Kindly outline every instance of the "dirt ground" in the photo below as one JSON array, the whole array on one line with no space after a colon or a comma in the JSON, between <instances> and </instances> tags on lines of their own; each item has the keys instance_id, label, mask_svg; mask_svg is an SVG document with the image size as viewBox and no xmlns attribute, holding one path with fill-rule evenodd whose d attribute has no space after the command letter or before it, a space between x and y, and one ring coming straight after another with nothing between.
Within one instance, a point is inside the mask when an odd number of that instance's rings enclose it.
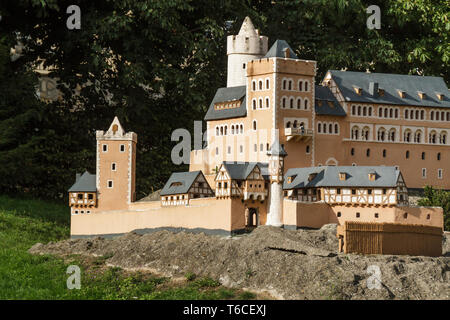
<instances>
[{"instance_id":1,"label":"dirt ground","mask_svg":"<svg viewBox=\"0 0 450 320\"><path fill-rule=\"evenodd\" d=\"M186 233L175 233L163 231L142 235L131 233L112 239L103 238L67 240L56 243L34 245L29 251L34 254L55 254L61 256L72 254L77 254L109 257L106 264L130 270L148 271L175 278L180 277L189 272L219 280L223 286L250 290L254 292L267 294L278 299L450 299L450 233L445 233L443 240L443 256L437 257L379 255L365 256L361 255L337 253L336 225L326 225L319 230L300 230L294 231L265 226L258 227L252 233L234 237L223 237ZM380 269L379 282L373 280L376 275L368 271Z\"/></svg>"}]
</instances>

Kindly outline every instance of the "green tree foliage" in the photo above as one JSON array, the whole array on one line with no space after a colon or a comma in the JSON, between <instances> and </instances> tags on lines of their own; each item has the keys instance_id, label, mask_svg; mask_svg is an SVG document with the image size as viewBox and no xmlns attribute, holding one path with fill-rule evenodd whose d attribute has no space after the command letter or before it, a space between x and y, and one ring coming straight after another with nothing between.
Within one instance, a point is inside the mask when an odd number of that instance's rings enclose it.
<instances>
[{"instance_id":1,"label":"green tree foliage","mask_svg":"<svg viewBox=\"0 0 450 320\"><path fill-rule=\"evenodd\" d=\"M424 206L433 206L442 207L444 211L444 228L446 231L450 231L450 192L442 190L436 189L430 186L426 186L424 189L424 197L419 200L417 205Z\"/></svg>"},{"instance_id":2,"label":"green tree foliage","mask_svg":"<svg viewBox=\"0 0 450 320\"><path fill-rule=\"evenodd\" d=\"M217 88L226 85L226 35L237 34L245 16L249 15L263 34L269 36L270 44L277 39L286 39L301 58L317 60L319 69L316 81L320 82L327 69L347 68L351 70L443 76L448 81L450 63L448 6L443 1L431 0L410 1L406 0L375 1L370 3L359 0L287 0L273 1L251 0L135 0L78 0L17 0L0 2L0 33L4 38L0 67L6 71L0 74L0 162L6 166L0 169L9 178L0 183L0 190L19 190L57 197L73 183L75 172L95 170L95 129L106 130L116 114L126 129L138 133L137 178L138 198L161 186L172 171L186 170L187 166L174 166L170 158L170 152L175 143L170 140L174 128L185 128L193 132L193 121L202 119ZM38 81L31 71L38 60L53 68L51 76L59 79L59 88L65 98L56 103L44 104L36 101L34 84ZM366 26L366 6L377 3L381 9L381 30L369 30ZM66 7L76 3L81 9L81 30L68 30ZM7 50L15 44L17 35L26 46L23 56L15 62L9 61ZM79 84L82 88L78 95L72 94Z\"/></svg>"}]
</instances>

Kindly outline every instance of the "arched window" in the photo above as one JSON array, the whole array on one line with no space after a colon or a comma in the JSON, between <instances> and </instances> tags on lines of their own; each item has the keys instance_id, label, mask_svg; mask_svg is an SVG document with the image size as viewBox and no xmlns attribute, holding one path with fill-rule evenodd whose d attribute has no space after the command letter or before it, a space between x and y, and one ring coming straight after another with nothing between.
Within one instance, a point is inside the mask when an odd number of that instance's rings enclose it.
<instances>
[{"instance_id":1,"label":"arched window","mask_svg":"<svg viewBox=\"0 0 450 320\"><path fill-rule=\"evenodd\" d=\"M244 132L243 127L243 126L241 123L240 128L240 133L243 134L243 130Z\"/></svg>"},{"instance_id":2,"label":"arched window","mask_svg":"<svg viewBox=\"0 0 450 320\"><path fill-rule=\"evenodd\" d=\"M439 153L441 152L437 153L437 160L440 161L441 159L441 153Z\"/></svg>"},{"instance_id":3,"label":"arched window","mask_svg":"<svg viewBox=\"0 0 450 320\"><path fill-rule=\"evenodd\" d=\"M356 106L354 105L352 105L352 115L355 115L356 113Z\"/></svg>"},{"instance_id":4,"label":"arched window","mask_svg":"<svg viewBox=\"0 0 450 320\"><path fill-rule=\"evenodd\" d=\"M430 120L434 120L434 111L431 111L430 114Z\"/></svg>"},{"instance_id":5,"label":"arched window","mask_svg":"<svg viewBox=\"0 0 450 320\"><path fill-rule=\"evenodd\" d=\"M292 90L292 80L289 80L288 85L288 90Z\"/></svg>"},{"instance_id":6,"label":"arched window","mask_svg":"<svg viewBox=\"0 0 450 320\"><path fill-rule=\"evenodd\" d=\"M335 132L333 133L338 134L339 134L339 125L337 124L335 124Z\"/></svg>"},{"instance_id":7,"label":"arched window","mask_svg":"<svg viewBox=\"0 0 450 320\"><path fill-rule=\"evenodd\" d=\"M318 133L321 133L321 128L322 126L320 122L318 124Z\"/></svg>"},{"instance_id":8,"label":"arched window","mask_svg":"<svg viewBox=\"0 0 450 320\"><path fill-rule=\"evenodd\" d=\"M414 135L414 142L417 143L421 143L421 130L417 130Z\"/></svg>"},{"instance_id":9,"label":"arched window","mask_svg":"<svg viewBox=\"0 0 450 320\"><path fill-rule=\"evenodd\" d=\"M301 98L298 98L297 101L297 109L301 109Z\"/></svg>"},{"instance_id":10,"label":"arched window","mask_svg":"<svg viewBox=\"0 0 450 320\"><path fill-rule=\"evenodd\" d=\"M392 118L393 118L393 110L391 107L389 110L389 117Z\"/></svg>"},{"instance_id":11,"label":"arched window","mask_svg":"<svg viewBox=\"0 0 450 320\"><path fill-rule=\"evenodd\" d=\"M329 130L328 131L331 135L333 132L333 125L331 122L328 127Z\"/></svg>"},{"instance_id":12,"label":"arched window","mask_svg":"<svg viewBox=\"0 0 450 320\"><path fill-rule=\"evenodd\" d=\"M291 123L289 120L286 124L286 128L290 128L291 124Z\"/></svg>"},{"instance_id":13,"label":"arched window","mask_svg":"<svg viewBox=\"0 0 450 320\"><path fill-rule=\"evenodd\" d=\"M404 118L407 119L408 119L409 115L409 110L407 109L405 109L404 114Z\"/></svg>"},{"instance_id":14,"label":"arched window","mask_svg":"<svg viewBox=\"0 0 450 320\"><path fill-rule=\"evenodd\" d=\"M420 115L420 119L423 120L424 120L425 116L425 114L424 110L421 110Z\"/></svg>"},{"instance_id":15,"label":"arched window","mask_svg":"<svg viewBox=\"0 0 450 320\"><path fill-rule=\"evenodd\" d=\"M438 112L437 111L435 115L436 117L436 121L439 121L440 117L440 113Z\"/></svg>"},{"instance_id":16,"label":"arched window","mask_svg":"<svg viewBox=\"0 0 450 320\"><path fill-rule=\"evenodd\" d=\"M370 149L367 149L366 152L366 156L369 157L370 157Z\"/></svg>"},{"instance_id":17,"label":"arched window","mask_svg":"<svg viewBox=\"0 0 450 320\"><path fill-rule=\"evenodd\" d=\"M395 118L398 118L399 112L399 110L397 109L395 109Z\"/></svg>"},{"instance_id":18,"label":"arched window","mask_svg":"<svg viewBox=\"0 0 450 320\"><path fill-rule=\"evenodd\" d=\"M355 126L352 129L352 139L354 140L358 140L359 138L359 128Z\"/></svg>"},{"instance_id":19,"label":"arched window","mask_svg":"<svg viewBox=\"0 0 450 320\"><path fill-rule=\"evenodd\" d=\"M420 119L420 110L416 110L415 117L416 120Z\"/></svg>"},{"instance_id":20,"label":"arched window","mask_svg":"<svg viewBox=\"0 0 450 320\"><path fill-rule=\"evenodd\" d=\"M358 106L357 113L358 116L361 116L361 106Z\"/></svg>"},{"instance_id":21,"label":"arched window","mask_svg":"<svg viewBox=\"0 0 450 320\"><path fill-rule=\"evenodd\" d=\"M257 121L255 120L253 120L253 130L257 130Z\"/></svg>"},{"instance_id":22,"label":"arched window","mask_svg":"<svg viewBox=\"0 0 450 320\"><path fill-rule=\"evenodd\" d=\"M355 149L353 148L351 148L351 154L353 157L355 153Z\"/></svg>"},{"instance_id":23,"label":"arched window","mask_svg":"<svg viewBox=\"0 0 450 320\"><path fill-rule=\"evenodd\" d=\"M255 91L256 91L256 82L254 79L252 82L252 90Z\"/></svg>"},{"instance_id":24,"label":"arched window","mask_svg":"<svg viewBox=\"0 0 450 320\"><path fill-rule=\"evenodd\" d=\"M283 80L283 85L282 86L283 90L286 90L286 86L287 82L286 80Z\"/></svg>"},{"instance_id":25,"label":"arched window","mask_svg":"<svg viewBox=\"0 0 450 320\"><path fill-rule=\"evenodd\" d=\"M386 149L383 149L382 154L383 157L386 157L387 153Z\"/></svg>"},{"instance_id":26,"label":"arched window","mask_svg":"<svg viewBox=\"0 0 450 320\"><path fill-rule=\"evenodd\" d=\"M411 132L409 129L405 131L404 134L404 142L411 142Z\"/></svg>"},{"instance_id":27,"label":"arched window","mask_svg":"<svg viewBox=\"0 0 450 320\"><path fill-rule=\"evenodd\" d=\"M259 98L259 108L262 109L263 107L263 99L261 98Z\"/></svg>"},{"instance_id":28,"label":"arched window","mask_svg":"<svg viewBox=\"0 0 450 320\"><path fill-rule=\"evenodd\" d=\"M371 118L372 114L372 107L369 107L368 110L368 116L370 116Z\"/></svg>"},{"instance_id":29,"label":"arched window","mask_svg":"<svg viewBox=\"0 0 450 320\"><path fill-rule=\"evenodd\" d=\"M386 107L384 110L384 117L387 118L388 118L388 110Z\"/></svg>"},{"instance_id":30,"label":"arched window","mask_svg":"<svg viewBox=\"0 0 450 320\"><path fill-rule=\"evenodd\" d=\"M367 116L367 108L365 105L363 108L363 114L362 112L363 116Z\"/></svg>"},{"instance_id":31,"label":"arched window","mask_svg":"<svg viewBox=\"0 0 450 320\"><path fill-rule=\"evenodd\" d=\"M304 87L305 85L305 91L308 91L308 83L309 85L308 81L305 81Z\"/></svg>"},{"instance_id":32,"label":"arched window","mask_svg":"<svg viewBox=\"0 0 450 320\"><path fill-rule=\"evenodd\" d=\"M396 141L396 131L393 127L392 129L390 129L389 133L388 140L393 142Z\"/></svg>"},{"instance_id":33,"label":"arched window","mask_svg":"<svg viewBox=\"0 0 450 320\"><path fill-rule=\"evenodd\" d=\"M262 90L263 88L263 82L261 79L259 82L259 90Z\"/></svg>"},{"instance_id":34,"label":"arched window","mask_svg":"<svg viewBox=\"0 0 450 320\"><path fill-rule=\"evenodd\" d=\"M234 134L235 133L234 129L234 125L231 125L231 134Z\"/></svg>"},{"instance_id":35,"label":"arched window","mask_svg":"<svg viewBox=\"0 0 450 320\"><path fill-rule=\"evenodd\" d=\"M385 129L383 128L379 128L377 134L377 140L380 141L385 141Z\"/></svg>"},{"instance_id":36,"label":"arched window","mask_svg":"<svg viewBox=\"0 0 450 320\"><path fill-rule=\"evenodd\" d=\"M290 108L293 109L294 105L294 98L290 98Z\"/></svg>"},{"instance_id":37,"label":"arched window","mask_svg":"<svg viewBox=\"0 0 450 320\"><path fill-rule=\"evenodd\" d=\"M216 127L216 136L219 136L220 132L219 131L219 127Z\"/></svg>"},{"instance_id":38,"label":"arched window","mask_svg":"<svg viewBox=\"0 0 450 320\"><path fill-rule=\"evenodd\" d=\"M284 96L282 99L282 108L286 108L286 99Z\"/></svg>"},{"instance_id":39,"label":"arched window","mask_svg":"<svg viewBox=\"0 0 450 320\"><path fill-rule=\"evenodd\" d=\"M220 135L223 136L224 132L224 127L222 127L224 126L220 127Z\"/></svg>"},{"instance_id":40,"label":"arched window","mask_svg":"<svg viewBox=\"0 0 450 320\"><path fill-rule=\"evenodd\" d=\"M447 144L447 136L446 132L441 132L440 135L439 140L441 144Z\"/></svg>"},{"instance_id":41,"label":"arched window","mask_svg":"<svg viewBox=\"0 0 450 320\"><path fill-rule=\"evenodd\" d=\"M383 109L380 107L378 110L378 115L380 118L383 117Z\"/></svg>"},{"instance_id":42,"label":"arched window","mask_svg":"<svg viewBox=\"0 0 450 320\"><path fill-rule=\"evenodd\" d=\"M364 127L362 131L362 133L361 138L366 141L370 140L369 139L370 129L368 127Z\"/></svg>"},{"instance_id":43,"label":"arched window","mask_svg":"<svg viewBox=\"0 0 450 320\"><path fill-rule=\"evenodd\" d=\"M293 124L293 128L297 128L297 120L294 120Z\"/></svg>"},{"instance_id":44,"label":"arched window","mask_svg":"<svg viewBox=\"0 0 450 320\"><path fill-rule=\"evenodd\" d=\"M428 139L430 140L428 142L432 144L435 144L436 142L436 133L437 132L434 131L430 132L429 137Z\"/></svg>"},{"instance_id":45,"label":"arched window","mask_svg":"<svg viewBox=\"0 0 450 320\"><path fill-rule=\"evenodd\" d=\"M304 104L304 109L307 110L309 106L309 103L307 99L305 97Z\"/></svg>"},{"instance_id":46,"label":"arched window","mask_svg":"<svg viewBox=\"0 0 450 320\"><path fill-rule=\"evenodd\" d=\"M323 133L327 133L327 124L325 123L323 123Z\"/></svg>"},{"instance_id":47,"label":"arched window","mask_svg":"<svg viewBox=\"0 0 450 320\"><path fill-rule=\"evenodd\" d=\"M303 89L303 81L299 81L298 83L299 91L302 91Z\"/></svg>"},{"instance_id":48,"label":"arched window","mask_svg":"<svg viewBox=\"0 0 450 320\"><path fill-rule=\"evenodd\" d=\"M270 108L270 99L268 98L266 98L266 108Z\"/></svg>"},{"instance_id":49,"label":"arched window","mask_svg":"<svg viewBox=\"0 0 450 320\"><path fill-rule=\"evenodd\" d=\"M225 126L224 131L224 135L227 135L227 130L228 126Z\"/></svg>"},{"instance_id":50,"label":"arched window","mask_svg":"<svg viewBox=\"0 0 450 320\"><path fill-rule=\"evenodd\" d=\"M406 159L409 159L410 155L410 151L408 150L407 150L405 155Z\"/></svg>"},{"instance_id":51,"label":"arched window","mask_svg":"<svg viewBox=\"0 0 450 320\"><path fill-rule=\"evenodd\" d=\"M268 79L266 79L266 90L269 90L270 88L270 80Z\"/></svg>"},{"instance_id":52,"label":"arched window","mask_svg":"<svg viewBox=\"0 0 450 320\"><path fill-rule=\"evenodd\" d=\"M255 110L256 110L256 99L253 99L252 102L252 109Z\"/></svg>"}]
</instances>

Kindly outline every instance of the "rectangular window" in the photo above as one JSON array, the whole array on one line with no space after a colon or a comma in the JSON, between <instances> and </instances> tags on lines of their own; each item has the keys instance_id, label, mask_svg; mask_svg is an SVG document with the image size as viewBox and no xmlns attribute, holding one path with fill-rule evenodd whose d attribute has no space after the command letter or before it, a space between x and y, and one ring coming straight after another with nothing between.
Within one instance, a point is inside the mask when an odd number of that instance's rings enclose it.
<instances>
[{"instance_id":1,"label":"rectangular window","mask_svg":"<svg viewBox=\"0 0 450 320\"><path fill-rule=\"evenodd\" d=\"M113 188L113 181L112 180L108 180L107 183L107 187L109 188Z\"/></svg>"},{"instance_id":2,"label":"rectangular window","mask_svg":"<svg viewBox=\"0 0 450 320\"><path fill-rule=\"evenodd\" d=\"M108 146L105 144L102 145L102 150L103 152L107 152L108 150Z\"/></svg>"},{"instance_id":3,"label":"rectangular window","mask_svg":"<svg viewBox=\"0 0 450 320\"><path fill-rule=\"evenodd\" d=\"M227 150L229 151L227 151L229 155L230 153L231 155L231 148L229 145Z\"/></svg>"},{"instance_id":4,"label":"rectangular window","mask_svg":"<svg viewBox=\"0 0 450 320\"><path fill-rule=\"evenodd\" d=\"M112 163L111 165L111 169L112 171L116 171L116 163Z\"/></svg>"},{"instance_id":5,"label":"rectangular window","mask_svg":"<svg viewBox=\"0 0 450 320\"><path fill-rule=\"evenodd\" d=\"M240 145L240 152L242 155L243 151L243 147L244 146Z\"/></svg>"},{"instance_id":6,"label":"rectangular window","mask_svg":"<svg viewBox=\"0 0 450 320\"><path fill-rule=\"evenodd\" d=\"M372 189L368 189L367 191L370 196L372 193Z\"/></svg>"},{"instance_id":7,"label":"rectangular window","mask_svg":"<svg viewBox=\"0 0 450 320\"><path fill-rule=\"evenodd\" d=\"M426 168L422 168L422 178L426 178Z\"/></svg>"},{"instance_id":8,"label":"rectangular window","mask_svg":"<svg viewBox=\"0 0 450 320\"><path fill-rule=\"evenodd\" d=\"M442 169L438 169L438 179L442 179L443 177L443 173L442 175L443 171Z\"/></svg>"},{"instance_id":9,"label":"rectangular window","mask_svg":"<svg viewBox=\"0 0 450 320\"><path fill-rule=\"evenodd\" d=\"M126 145L122 144L120 146L120 152L125 152L125 146Z\"/></svg>"},{"instance_id":10,"label":"rectangular window","mask_svg":"<svg viewBox=\"0 0 450 320\"><path fill-rule=\"evenodd\" d=\"M339 188L336 189L337 194L341 194L341 189Z\"/></svg>"}]
</instances>

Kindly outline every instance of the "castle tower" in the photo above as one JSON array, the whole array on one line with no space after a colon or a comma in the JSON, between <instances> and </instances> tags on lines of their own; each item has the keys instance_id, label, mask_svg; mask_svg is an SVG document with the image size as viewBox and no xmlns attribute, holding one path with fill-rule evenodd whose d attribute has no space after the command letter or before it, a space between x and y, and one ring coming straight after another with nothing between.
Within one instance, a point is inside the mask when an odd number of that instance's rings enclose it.
<instances>
[{"instance_id":1,"label":"castle tower","mask_svg":"<svg viewBox=\"0 0 450 320\"><path fill-rule=\"evenodd\" d=\"M117 210L126 209L131 202L135 201L135 183L136 151L137 135L133 132L126 133L122 127L117 117L115 117L109 128L106 132L100 130L96 131L97 147L96 186L98 193L98 206L100 210Z\"/></svg>"},{"instance_id":2,"label":"castle tower","mask_svg":"<svg viewBox=\"0 0 450 320\"><path fill-rule=\"evenodd\" d=\"M256 59L262 58L266 53L268 49L268 38L265 36L260 36L259 30L255 29L251 19L247 16L244 20L238 35L231 35L227 37L227 50L228 60L227 87L241 86L246 85L246 74L247 62Z\"/></svg>"},{"instance_id":3,"label":"castle tower","mask_svg":"<svg viewBox=\"0 0 450 320\"><path fill-rule=\"evenodd\" d=\"M275 141L272 145L270 149L267 153L269 156L269 165L270 185L269 212L268 212L266 225L276 226L279 227L283 225L282 218L283 190L282 188L284 171L284 159L287 155L287 154L282 145L280 145L278 137L273 141Z\"/></svg>"}]
</instances>

